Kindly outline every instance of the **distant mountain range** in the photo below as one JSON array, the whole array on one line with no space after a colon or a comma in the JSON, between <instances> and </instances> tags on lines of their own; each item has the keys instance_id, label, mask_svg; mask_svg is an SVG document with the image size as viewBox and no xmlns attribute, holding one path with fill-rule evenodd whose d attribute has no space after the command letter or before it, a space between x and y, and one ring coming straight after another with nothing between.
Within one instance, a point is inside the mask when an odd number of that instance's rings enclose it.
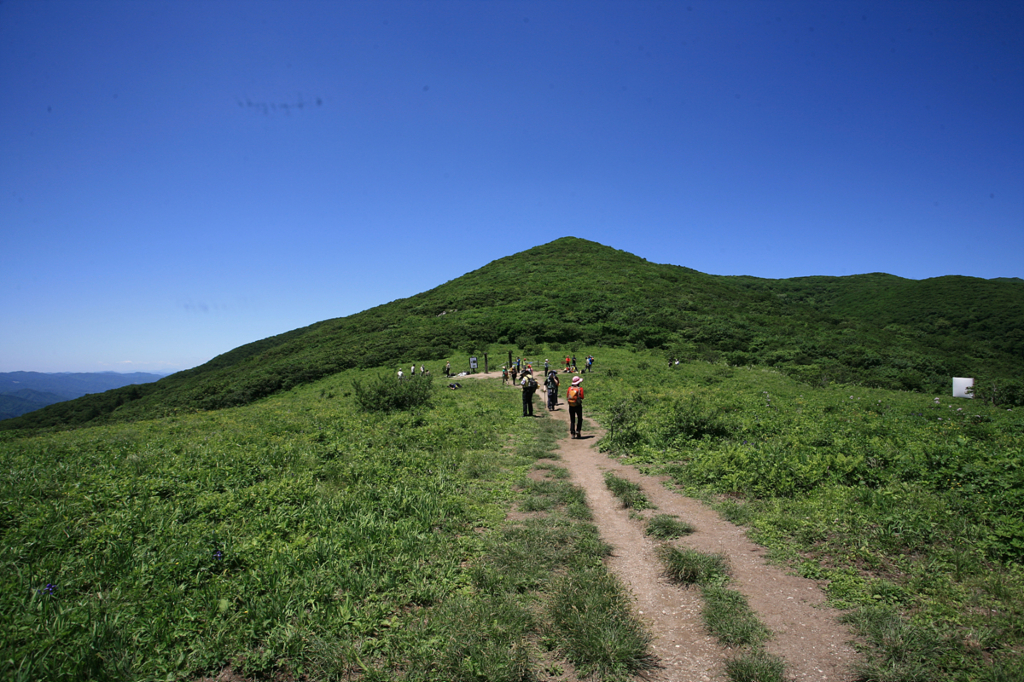
<instances>
[{"instance_id":1,"label":"distant mountain range","mask_svg":"<svg viewBox=\"0 0 1024 682\"><path fill-rule=\"evenodd\" d=\"M89 394L100 393L130 385L150 383L162 379L163 375L147 373L119 373L113 372L91 373L46 373L21 371L17 372L0 373L0 420L12 418L57 403L75 399Z\"/></svg>"},{"instance_id":2,"label":"distant mountain range","mask_svg":"<svg viewBox=\"0 0 1024 682\"><path fill-rule=\"evenodd\" d=\"M951 376L977 377L977 386L999 386L1001 400L1024 406L1024 281L1017 278L985 279L957 276L912 280L880 273L840 277L815 276L780 280L705 274L682 266L652 263L632 254L572 236L496 260L436 288L343 318L328 320L232 349L205 364L144 385L121 388L56 405L0 424L0 430L66 427L154 418L183 411L210 410L242 405L353 367L367 368L464 358L485 351L534 355L543 349L584 351L602 346L657 350L666 361L699 361L770 367L811 385L852 384L937 394L951 391Z\"/></svg>"}]
</instances>

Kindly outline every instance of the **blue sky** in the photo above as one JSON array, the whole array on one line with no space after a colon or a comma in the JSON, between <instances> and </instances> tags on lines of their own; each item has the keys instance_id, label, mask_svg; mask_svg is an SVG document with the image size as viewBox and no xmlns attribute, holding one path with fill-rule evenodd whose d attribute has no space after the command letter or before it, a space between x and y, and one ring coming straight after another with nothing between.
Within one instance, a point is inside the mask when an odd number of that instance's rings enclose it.
<instances>
[{"instance_id":1,"label":"blue sky","mask_svg":"<svg viewBox=\"0 0 1024 682\"><path fill-rule=\"evenodd\" d=\"M885 272L916 279L952 274L982 277L1024 277L1024 4L1017 2L569 2L206 2L5 0L0 9L0 371L174 371L198 365L239 345L427 290L503 256L569 235L713 274L776 278Z\"/></svg>"}]
</instances>

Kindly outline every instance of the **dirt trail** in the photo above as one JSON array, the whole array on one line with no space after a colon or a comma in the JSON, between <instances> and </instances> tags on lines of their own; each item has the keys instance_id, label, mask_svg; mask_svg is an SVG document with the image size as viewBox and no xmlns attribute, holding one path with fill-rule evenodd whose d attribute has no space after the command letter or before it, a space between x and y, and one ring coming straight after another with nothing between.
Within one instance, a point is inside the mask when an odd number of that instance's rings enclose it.
<instances>
[{"instance_id":1,"label":"dirt trail","mask_svg":"<svg viewBox=\"0 0 1024 682\"><path fill-rule=\"evenodd\" d=\"M568 426L558 451L576 484L584 489L602 538L614 548L607 566L624 581L636 599L636 605L654 636L653 649L662 665L649 678L661 682L689 682L724 679L724 664L731 651L706 634L701 619L702 604L699 590L682 588L665 578L655 552L657 543L644 534L642 523L632 518L605 486L603 475L606 470L641 485L646 496L658 509L654 513L674 515L698 529L691 535L673 542L678 545L726 555L731 563L733 580L729 586L744 594L762 622L775 634L764 648L785 660L787 680L843 682L856 678L849 668L858 655L848 643L853 635L838 621L839 612L828 606L817 582L789 574L765 561L765 549L748 540L743 529L727 522L702 503L667 489L665 479L646 476L600 453L595 445L604 432L588 419L582 440L568 439ZM568 423L568 411L563 401L550 416ZM546 397L543 389L535 396L535 409L546 410Z\"/></svg>"}]
</instances>

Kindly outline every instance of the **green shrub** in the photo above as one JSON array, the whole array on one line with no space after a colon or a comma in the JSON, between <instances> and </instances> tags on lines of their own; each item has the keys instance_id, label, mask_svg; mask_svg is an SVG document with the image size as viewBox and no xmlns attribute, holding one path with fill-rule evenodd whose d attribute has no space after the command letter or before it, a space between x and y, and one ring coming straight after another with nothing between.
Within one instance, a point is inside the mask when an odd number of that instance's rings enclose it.
<instances>
[{"instance_id":1,"label":"green shrub","mask_svg":"<svg viewBox=\"0 0 1024 682\"><path fill-rule=\"evenodd\" d=\"M377 379L364 386L359 380L353 381L356 404L363 412L381 412L388 413L428 405L433 395L431 376L414 375L400 379L381 374Z\"/></svg>"}]
</instances>

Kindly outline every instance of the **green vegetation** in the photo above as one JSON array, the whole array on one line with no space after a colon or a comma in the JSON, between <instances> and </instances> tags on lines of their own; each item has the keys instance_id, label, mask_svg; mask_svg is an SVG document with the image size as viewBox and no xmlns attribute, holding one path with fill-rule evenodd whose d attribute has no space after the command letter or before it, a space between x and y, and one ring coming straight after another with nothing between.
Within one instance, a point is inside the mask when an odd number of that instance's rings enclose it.
<instances>
[{"instance_id":1,"label":"green vegetation","mask_svg":"<svg viewBox=\"0 0 1024 682\"><path fill-rule=\"evenodd\" d=\"M806 577L828 581L826 591L833 605L853 611L849 621L863 633L871 648L863 679L896 680L908 679L949 680L1000 679L1000 671L1024 668L1024 412L981 401L850 386L809 386L771 369L696 362L657 371L641 369L649 354L607 350L600 353L604 365L619 368L614 376L597 374L587 379L591 414L609 429L601 446L651 474L668 474L690 494L707 499L730 521L749 525L752 539L771 548L773 559L788 563Z\"/></svg>"},{"instance_id":2,"label":"green vegetation","mask_svg":"<svg viewBox=\"0 0 1024 682\"><path fill-rule=\"evenodd\" d=\"M681 549L670 545L661 545L658 549L660 558L669 577L674 581L686 585L720 585L726 583L728 575L728 564L725 555L707 554L688 548Z\"/></svg>"},{"instance_id":3,"label":"green vegetation","mask_svg":"<svg viewBox=\"0 0 1024 682\"><path fill-rule=\"evenodd\" d=\"M782 681L784 677L784 664L780 659L765 652L761 646L771 635L770 631L760 622L742 594L725 586L729 583L729 567L727 557L719 554L706 554L690 548L678 548L664 543L658 549L659 557L670 579L687 586L700 586L703 600L702 619L708 632L728 647L739 647L740 651L726 662L726 671L731 682L757 681L762 682Z\"/></svg>"},{"instance_id":4,"label":"green vegetation","mask_svg":"<svg viewBox=\"0 0 1024 682\"><path fill-rule=\"evenodd\" d=\"M645 533L658 539L665 540L676 538L693 533L695 530L693 526L687 522L681 521L676 516L665 514L658 514L648 520L645 529Z\"/></svg>"},{"instance_id":5,"label":"green vegetation","mask_svg":"<svg viewBox=\"0 0 1024 682\"><path fill-rule=\"evenodd\" d=\"M864 679L1008 680L1024 663L1024 410L1024 339L1024 281L948 278L914 282L885 275L779 280L710 276L676 266L660 265L583 240L567 238L497 261L425 293L243 346L190 371L56 405L0 423L0 616L4 625L0 670L5 679L189 679L230 666L245 673L322 679L523 680L568 667L614 680L649 666L645 633L631 618L620 587L599 569L605 553L582 496L550 460L553 443L565 428L548 418L517 420L519 394L494 382L466 381L458 392L439 388L426 379L393 380L395 368L417 362L462 369L469 354L548 356L595 354L595 371L587 377L588 414L609 429L601 446L645 471L669 475L688 492L707 500L801 574L820 581L869 644ZM776 663L754 646L729 664L735 679L771 679ZM953 375L978 378L976 400L947 398ZM725 586L724 572L680 567L706 590ZM634 509L646 502L622 487ZM512 507L523 521L504 522Z\"/></svg>"},{"instance_id":6,"label":"green vegetation","mask_svg":"<svg viewBox=\"0 0 1024 682\"><path fill-rule=\"evenodd\" d=\"M622 502L623 507L633 509L639 511L646 509L654 508L646 497L642 491L641 487L637 484L617 476L611 472L605 472L604 477L607 488Z\"/></svg>"},{"instance_id":7,"label":"green vegetation","mask_svg":"<svg viewBox=\"0 0 1024 682\"><path fill-rule=\"evenodd\" d=\"M576 520L587 513L581 492L556 477L524 488L525 472L549 452L563 429L551 419L518 420L518 395L494 382L466 382L460 391L435 390L428 405L390 412L360 410L353 386L373 381L376 372L350 372L245 408L3 440L0 444L0 555L2 640L0 674L4 679L191 679L229 667L244 674L318 679L527 680L559 665L600 672L606 680L647 665L646 635L630 616L622 589L605 575L601 560L608 552L592 525ZM545 496L544 511L518 523L505 523L507 509ZM602 585L593 595L578 595L577 584ZM592 645L607 636L617 643L596 651Z\"/></svg>"},{"instance_id":8,"label":"green vegetation","mask_svg":"<svg viewBox=\"0 0 1024 682\"><path fill-rule=\"evenodd\" d=\"M470 354L490 351L494 366L508 352L533 354L546 344L562 349L589 346L660 350L652 366L674 359L772 367L812 386L844 383L927 392L948 392L952 375L977 377L979 394L999 404L1024 405L1024 281L945 277L917 282L887 275L770 280L706 275L684 267L657 264L586 240L567 237L496 261L431 290L347 317L329 320L239 347L199 367L145 385L128 387L56 405L0 423L2 429L47 428L102 422L119 422L242 405L350 369L432 362L435 375L446 359L464 369Z\"/></svg>"},{"instance_id":9,"label":"green vegetation","mask_svg":"<svg viewBox=\"0 0 1024 682\"><path fill-rule=\"evenodd\" d=\"M778 658L761 650L757 650L752 652L744 653L727 661L726 666L726 672L731 682L784 682L784 663Z\"/></svg>"},{"instance_id":10,"label":"green vegetation","mask_svg":"<svg viewBox=\"0 0 1024 682\"><path fill-rule=\"evenodd\" d=\"M356 403L360 409L366 412L382 412L387 413L411 409L428 405L433 395L432 377L428 375L413 375L399 379L394 376L381 375L366 385L359 381L353 381L352 386Z\"/></svg>"}]
</instances>

